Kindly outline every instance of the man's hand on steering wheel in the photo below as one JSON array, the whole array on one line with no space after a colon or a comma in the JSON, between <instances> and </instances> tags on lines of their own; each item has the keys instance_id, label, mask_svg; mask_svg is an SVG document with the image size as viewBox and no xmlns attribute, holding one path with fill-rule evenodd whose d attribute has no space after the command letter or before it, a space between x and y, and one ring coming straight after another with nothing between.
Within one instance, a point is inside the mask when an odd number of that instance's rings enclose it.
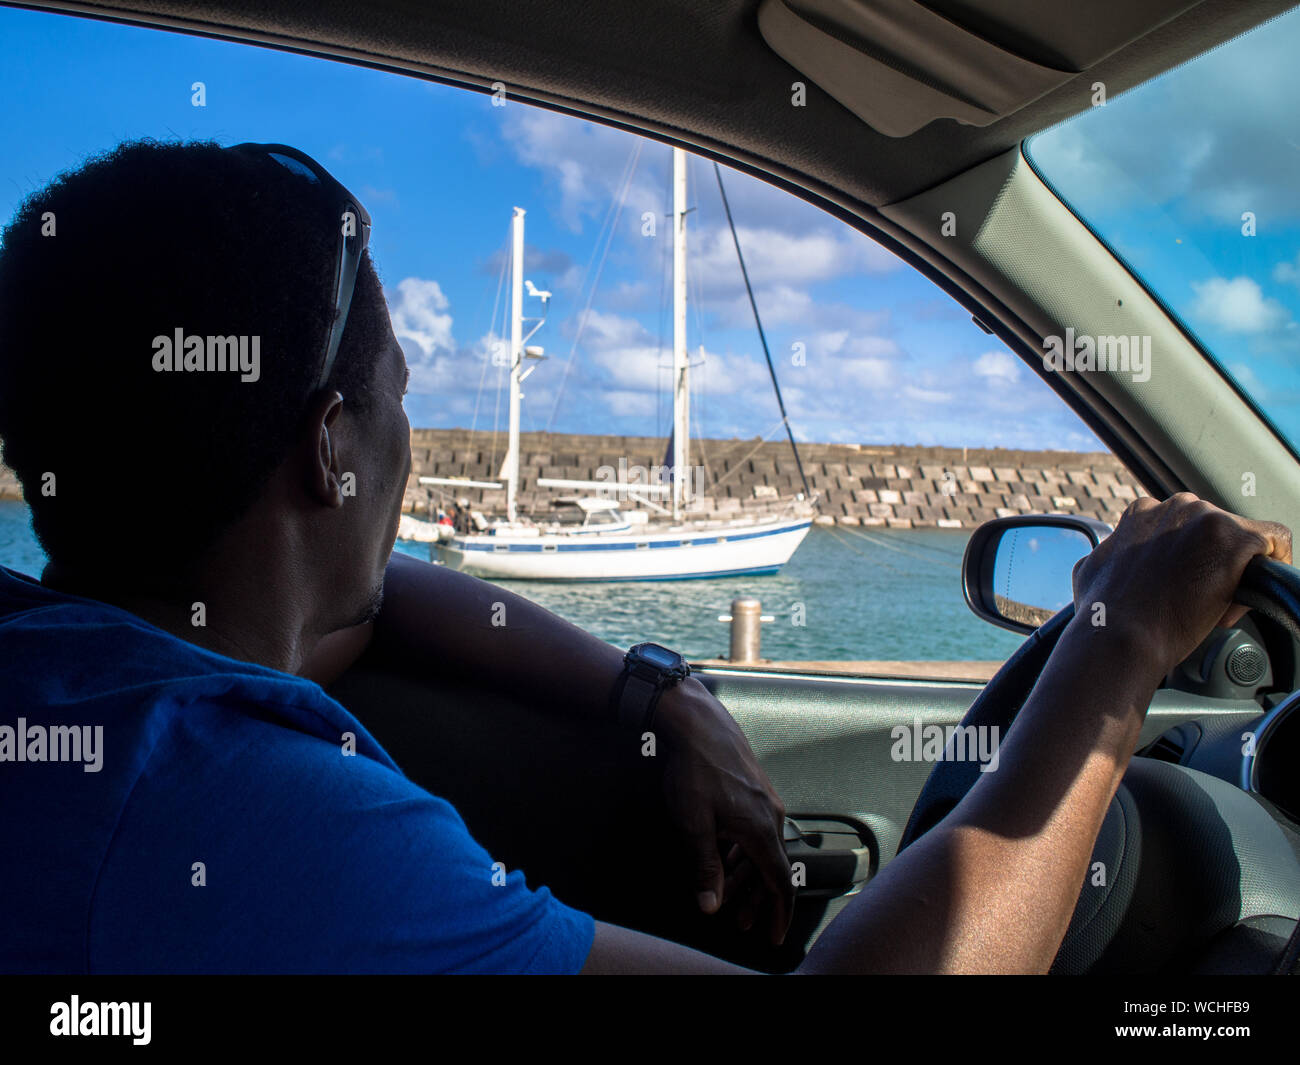
<instances>
[{"instance_id":1,"label":"man's hand on steering wheel","mask_svg":"<svg viewBox=\"0 0 1300 1065\"><path fill-rule=\"evenodd\" d=\"M697 680L690 678L664 693L656 711L655 726L662 743L664 795L669 814L687 838L694 860L697 898L704 913L716 913L725 902L733 911L740 927L750 929L761 911L766 910L768 931L773 944L783 941L792 917L795 891L782 839L785 808L742 732L720 702Z\"/></svg>"},{"instance_id":2,"label":"man's hand on steering wheel","mask_svg":"<svg viewBox=\"0 0 1300 1065\"><path fill-rule=\"evenodd\" d=\"M1227 626L1236 622L1246 610L1232 601L1246 566L1256 555L1292 563L1291 531L1282 524L1239 517L1185 492L1161 502L1142 497L1128 507L1114 533L1075 566L1073 579L1076 614L1083 617L1095 613L1095 604L1103 604L1106 627L1119 626L1151 656L1150 662L1166 672L1187 658L1215 625Z\"/></svg>"}]
</instances>

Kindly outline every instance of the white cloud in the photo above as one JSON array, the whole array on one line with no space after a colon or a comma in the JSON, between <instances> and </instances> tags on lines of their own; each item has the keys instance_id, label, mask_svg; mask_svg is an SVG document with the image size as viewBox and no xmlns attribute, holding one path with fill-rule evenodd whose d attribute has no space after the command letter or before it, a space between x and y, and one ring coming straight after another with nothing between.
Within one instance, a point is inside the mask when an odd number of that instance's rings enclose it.
<instances>
[{"instance_id":1,"label":"white cloud","mask_svg":"<svg viewBox=\"0 0 1300 1065\"><path fill-rule=\"evenodd\" d=\"M1020 377L1021 367L1017 359L1010 352L996 350L982 353L974 362L972 368L975 375L993 382L1002 381L1009 383L1015 382Z\"/></svg>"},{"instance_id":2,"label":"white cloud","mask_svg":"<svg viewBox=\"0 0 1300 1065\"><path fill-rule=\"evenodd\" d=\"M1300 286L1300 253L1294 262L1283 261L1277 264L1272 273L1274 281Z\"/></svg>"},{"instance_id":3,"label":"white cloud","mask_svg":"<svg viewBox=\"0 0 1300 1065\"><path fill-rule=\"evenodd\" d=\"M587 312L581 322L584 326L582 340L584 348L606 348L644 342L649 336L648 332L637 319L594 309ZM573 320L575 331L579 321L580 315L575 315Z\"/></svg>"},{"instance_id":4,"label":"white cloud","mask_svg":"<svg viewBox=\"0 0 1300 1065\"><path fill-rule=\"evenodd\" d=\"M448 312L449 302L437 281L408 277L395 285L395 292L386 295L394 332L399 340L410 339L427 358L437 350L454 350L455 345L452 332L453 318Z\"/></svg>"},{"instance_id":5,"label":"white cloud","mask_svg":"<svg viewBox=\"0 0 1300 1065\"><path fill-rule=\"evenodd\" d=\"M755 296L765 329L779 325L809 320L816 308L810 292L783 285L777 285L757 292ZM748 296L742 292L729 301L722 310L721 318L725 324L740 326L753 326L753 311Z\"/></svg>"},{"instance_id":6,"label":"white cloud","mask_svg":"<svg viewBox=\"0 0 1300 1065\"><path fill-rule=\"evenodd\" d=\"M907 384L902 391L905 397L929 404L950 403L954 398L951 393L933 389L927 389Z\"/></svg>"},{"instance_id":7,"label":"white cloud","mask_svg":"<svg viewBox=\"0 0 1300 1065\"><path fill-rule=\"evenodd\" d=\"M895 377L893 365L885 359L866 357L845 359L835 363L829 374L836 387L852 386L867 392L875 392L892 387Z\"/></svg>"},{"instance_id":8,"label":"white cloud","mask_svg":"<svg viewBox=\"0 0 1300 1065\"><path fill-rule=\"evenodd\" d=\"M627 345L602 349L590 353L588 362L604 371L603 375L606 382L624 390L639 390L654 392L666 387L670 373L660 364L671 357L654 346Z\"/></svg>"},{"instance_id":9,"label":"white cloud","mask_svg":"<svg viewBox=\"0 0 1300 1065\"><path fill-rule=\"evenodd\" d=\"M706 347L702 366L691 369L693 388L699 387L706 396L723 395L746 395L758 403L764 402L764 398L771 395L770 377L761 354L743 354L711 352ZM692 352L692 364L698 362L699 352Z\"/></svg>"},{"instance_id":10,"label":"white cloud","mask_svg":"<svg viewBox=\"0 0 1300 1065\"><path fill-rule=\"evenodd\" d=\"M653 417L657 412L657 398L651 393L622 390L609 390L601 393L599 401L617 418L642 418Z\"/></svg>"},{"instance_id":11,"label":"white cloud","mask_svg":"<svg viewBox=\"0 0 1300 1065\"><path fill-rule=\"evenodd\" d=\"M457 350L453 332L453 318L449 310L449 302L437 281L408 277L385 291L393 331L402 348L410 373L409 392L414 393L435 394L449 401L452 393L477 386L480 364L477 360L471 363Z\"/></svg>"},{"instance_id":12,"label":"white cloud","mask_svg":"<svg viewBox=\"0 0 1300 1065\"><path fill-rule=\"evenodd\" d=\"M1193 318L1229 332L1240 333L1263 333L1282 327L1289 319L1288 311L1277 301L1264 297L1258 283L1247 277L1238 277L1233 279L1213 278L1203 282L1191 282L1197 297L1191 312Z\"/></svg>"},{"instance_id":13,"label":"white cloud","mask_svg":"<svg viewBox=\"0 0 1300 1065\"><path fill-rule=\"evenodd\" d=\"M627 164L636 143L635 136L616 129L553 112L520 105L507 106L503 121L503 134L520 162L543 171L559 193L557 213L565 226L573 232L581 232L585 218L602 219L619 193ZM624 220L631 211L637 219L646 210L661 216L664 212L668 189L667 179L657 180L652 167L639 165L626 195ZM653 150L649 143L642 148L643 157Z\"/></svg>"},{"instance_id":14,"label":"white cloud","mask_svg":"<svg viewBox=\"0 0 1300 1065\"><path fill-rule=\"evenodd\" d=\"M826 230L810 232L804 227L792 230L773 227L756 228L737 225L737 232L750 280L754 286L803 284L846 276L869 270L890 269L898 262L871 241L869 247L887 256L885 260L877 258L863 244L860 235L848 229L839 235ZM726 226L714 226L693 234L693 269L702 280L706 291L744 285L731 232Z\"/></svg>"}]
</instances>

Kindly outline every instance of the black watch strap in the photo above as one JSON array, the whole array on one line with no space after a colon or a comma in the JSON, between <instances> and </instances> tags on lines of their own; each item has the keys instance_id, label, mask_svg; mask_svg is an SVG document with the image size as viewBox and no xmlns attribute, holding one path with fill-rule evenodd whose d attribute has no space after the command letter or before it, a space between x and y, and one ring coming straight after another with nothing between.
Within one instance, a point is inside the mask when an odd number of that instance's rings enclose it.
<instances>
[{"instance_id":1,"label":"black watch strap","mask_svg":"<svg viewBox=\"0 0 1300 1065\"><path fill-rule=\"evenodd\" d=\"M657 644L643 643L632 647L625 656L623 670L611 694L611 712L624 732L640 737L651 730L656 706L664 690L677 684L691 675L690 667L681 655Z\"/></svg>"},{"instance_id":2,"label":"black watch strap","mask_svg":"<svg viewBox=\"0 0 1300 1065\"><path fill-rule=\"evenodd\" d=\"M629 671L625 671L617 690L618 703L617 708L618 719L621 728L638 736L649 730L655 706L663 689L662 685Z\"/></svg>"}]
</instances>

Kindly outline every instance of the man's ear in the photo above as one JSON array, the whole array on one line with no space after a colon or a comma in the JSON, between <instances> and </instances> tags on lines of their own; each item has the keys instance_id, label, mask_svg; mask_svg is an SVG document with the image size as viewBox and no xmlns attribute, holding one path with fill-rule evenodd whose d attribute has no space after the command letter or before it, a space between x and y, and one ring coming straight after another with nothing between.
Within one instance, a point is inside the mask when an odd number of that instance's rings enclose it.
<instances>
[{"instance_id":1,"label":"man's ear","mask_svg":"<svg viewBox=\"0 0 1300 1065\"><path fill-rule=\"evenodd\" d=\"M310 444L306 486L310 496L323 505L336 508L343 505L341 453L341 416L344 400L340 393L332 390L313 401L308 419Z\"/></svg>"}]
</instances>

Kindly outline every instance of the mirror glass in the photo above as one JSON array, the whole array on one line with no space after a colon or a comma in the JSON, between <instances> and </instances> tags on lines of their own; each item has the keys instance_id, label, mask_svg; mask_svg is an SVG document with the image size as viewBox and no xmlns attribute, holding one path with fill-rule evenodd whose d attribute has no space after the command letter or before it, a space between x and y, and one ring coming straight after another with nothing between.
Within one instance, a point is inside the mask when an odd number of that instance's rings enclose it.
<instances>
[{"instance_id":1,"label":"mirror glass","mask_svg":"<svg viewBox=\"0 0 1300 1065\"><path fill-rule=\"evenodd\" d=\"M1037 627L1073 601L1072 571L1076 562L1091 551L1092 543L1086 534L1076 529L1044 525L1007 529L997 544L993 576L994 606L1005 620Z\"/></svg>"}]
</instances>

